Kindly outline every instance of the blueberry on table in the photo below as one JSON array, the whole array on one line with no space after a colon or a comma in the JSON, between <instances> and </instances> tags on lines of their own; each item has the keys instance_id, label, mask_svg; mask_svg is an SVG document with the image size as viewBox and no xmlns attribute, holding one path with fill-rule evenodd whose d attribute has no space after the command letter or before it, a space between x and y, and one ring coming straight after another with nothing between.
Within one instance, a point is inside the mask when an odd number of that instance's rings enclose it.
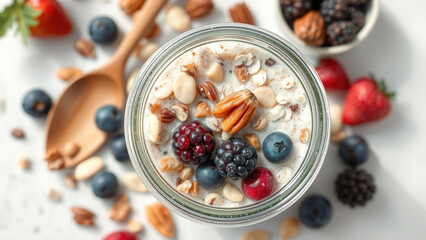
<instances>
[{"instance_id":1,"label":"blueberry on table","mask_svg":"<svg viewBox=\"0 0 426 240\"><path fill-rule=\"evenodd\" d=\"M332 214L332 210L330 202L324 197L319 195L312 195L303 200L303 201L299 208L299 217L302 222L307 226L313 228L320 228L328 224L331 219Z\"/></svg>"},{"instance_id":2,"label":"blueberry on table","mask_svg":"<svg viewBox=\"0 0 426 240\"><path fill-rule=\"evenodd\" d=\"M107 17L97 17L91 21L89 28L89 31L90 35L94 42L101 44L108 44L114 42L118 35L118 29L116 24L115 23L111 18Z\"/></svg>"},{"instance_id":3,"label":"blueberry on table","mask_svg":"<svg viewBox=\"0 0 426 240\"><path fill-rule=\"evenodd\" d=\"M118 134L111 140L110 147L112 149L115 159L121 162L123 162L129 159L129 155L127 149L124 135L122 134Z\"/></svg>"},{"instance_id":4,"label":"blueberry on table","mask_svg":"<svg viewBox=\"0 0 426 240\"><path fill-rule=\"evenodd\" d=\"M264 155L267 160L273 163L283 163L289 160L293 154L294 151L293 144L289 136L283 133L279 132L273 132L266 137L262 145L262 150Z\"/></svg>"},{"instance_id":5,"label":"blueberry on table","mask_svg":"<svg viewBox=\"0 0 426 240\"><path fill-rule=\"evenodd\" d=\"M112 133L113 133L119 130L121 126L121 124L123 117L122 112L116 107L112 105L107 105L102 107L96 112L95 121L98 128L105 132Z\"/></svg>"},{"instance_id":6,"label":"blueberry on table","mask_svg":"<svg viewBox=\"0 0 426 240\"><path fill-rule=\"evenodd\" d=\"M348 137L347 137L340 142L338 151L339 155L344 162L350 166L356 166L363 163L367 160L369 153L369 147L367 143L364 138L358 135L353 135Z\"/></svg>"},{"instance_id":7,"label":"blueberry on table","mask_svg":"<svg viewBox=\"0 0 426 240\"><path fill-rule=\"evenodd\" d=\"M218 173L216 165L213 162L209 161L198 166L195 172L195 177L199 185L205 189L209 190L216 189L223 185L225 178L224 178Z\"/></svg>"},{"instance_id":8,"label":"blueberry on table","mask_svg":"<svg viewBox=\"0 0 426 240\"><path fill-rule=\"evenodd\" d=\"M104 198L108 198L112 197L116 195L119 187L117 178L114 174L107 171L101 171L91 178L91 187L93 192L97 197Z\"/></svg>"},{"instance_id":9,"label":"blueberry on table","mask_svg":"<svg viewBox=\"0 0 426 240\"><path fill-rule=\"evenodd\" d=\"M33 89L25 94L22 104L23 108L24 111L31 116L36 117L46 116L51 107L52 103L51 99L43 90L39 89Z\"/></svg>"},{"instance_id":10,"label":"blueberry on table","mask_svg":"<svg viewBox=\"0 0 426 240\"><path fill-rule=\"evenodd\" d=\"M253 200L258 201L263 199L271 195L275 188L275 182L274 177L272 173L269 169L263 167L259 167L254 169L253 173L248 176L242 180L241 184L243 192L247 197Z\"/></svg>"}]
</instances>

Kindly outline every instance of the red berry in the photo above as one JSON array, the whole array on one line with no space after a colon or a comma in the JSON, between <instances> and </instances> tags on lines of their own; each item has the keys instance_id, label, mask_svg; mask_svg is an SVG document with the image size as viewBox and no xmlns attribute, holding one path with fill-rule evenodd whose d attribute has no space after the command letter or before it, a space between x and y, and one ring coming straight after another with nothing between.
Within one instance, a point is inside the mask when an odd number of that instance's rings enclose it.
<instances>
[{"instance_id":1,"label":"red berry","mask_svg":"<svg viewBox=\"0 0 426 240\"><path fill-rule=\"evenodd\" d=\"M189 127L190 127L190 124L183 124L179 129L179 131L180 135L184 135L185 134L185 130Z\"/></svg>"},{"instance_id":2,"label":"red berry","mask_svg":"<svg viewBox=\"0 0 426 240\"><path fill-rule=\"evenodd\" d=\"M182 159L185 161L190 161L192 157L193 154L191 153L193 152L187 149L185 150L183 150L181 154Z\"/></svg>"},{"instance_id":3,"label":"red berry","mask_svg":"<svg viewBox=\"0 0 426 240\"><path fill-rule=\"evenodd\" d=\"M205 145L206 149L206 152L213 152L215 145L211 143Z\"/></svg>"},{"instance_id":4,"label":"red berry","mask_svg":"<svg viewBox=\"0 0 426 240\"><path fill-rule=\"evenodd\" d=\"M178 139L180 135L178 131L176 131L173 135L173 140L176 141L178 140L176 139Z\"/></svg>"},{"instance_id":5,"label":"red berry","mask_svg":"<svg viewBox=\"0 0 426 240\"><path fill-rule=\"evenodd\" d=\"M198 156L200 157L205 155L206 151L206 147L204 145L200 144L199 144L195 146L194 149L194 153Z\"/></svg>"},{"instance_id":6,"label":"red berry","mask_svg":"<svg viewBox=\"0 0 426 240\"><path fill-rule=\"evenodd\" d=\"M190 137L191 143L195 145L201 143L202 139L202 137L201 133L195 131L191 133Z\"/></svg>"},{"instance_id":7,"label":"red berry","mask_svg":"<svg viewBox=\"0 0 426 240\"><path fill-rule=\"evenodd\" d=\"M182 152L183 150L179 148L178 148L174 150L175 155L179 157L181 157Z\"/></svg>"},{"instance_id":8,"label":"red berry","mask_svg":"<svg viewBox=\"0 0 426 240\"><path fill-rule=\"evenodd\" d=\"M191 122L190 126L194 128L198 128L196 127L201 126L201 123L198 121L194 121L192 122Z\"/></svg>"},{"instance_id":9,"label":"red berry","mask_svg":"<svg viewBox=\"0 0 426 240\"><path fill-rule=\"evenodd\" d=\"M350 84L347 76L343 68L340 63L333 59L328 58L321 59L319 65L315 68L326 90L341 90L349 88Z\"/></svg>"},{"instance_id":10,"label":"red berry","mask_svg":"<svg viewBox=\"0 0 426 240\"><path fill-rule=\"evenodd\" d=\"M195 128L191 127L187 127L189 128L186 128L184 135L189 137L192 133L193 132L195 131Z\"/></svg>"},{"instance_id":11,"label":"red berry","mask_svg":"<svg viewBox=\"0 0 426 240\"><path fill-rule=\"evenodd\" d=\"M120 232L116 232L109 234L106 238L105 236L104 240L137 240L137 236L132 233L125 231L118 231Z\"/></svg>"},{"instance_id":12,"label":"red berry","mask_svg":"<svg viewBox=\"0 0 426 240\"><path fill-rule=\"evenodd\" d=\"M203 143L206 144L210 144L214 142L214 139L212 135L208 133L207 133L203 135Z\"/></svg>"},{"instance_id":13,"label":"red berry","mask_svg":"<svg viewBox=\"0 0 426 240\"><path fill-rule=\"evenodd\" d=\"M242 189L245 195L250 199L258 201L267 197L271 195L274 190L275 186L274 176L270 170L263 167L259 167L254 169L253 173L248 176L242 180Z\"/></svg>"},{"instance_id":14,"label":"red berry","mask_svg":"<svg viewBox=\"0 0 426 240\"><path fill-rule=\"evenodd\" d=\"M207 133L206 129L202 126L198 126L197 128L196 126L196 131L201 133L202 134Z\"/></svg>"},{"instance_id":15,"label":"red berry","mask_svg":"<svg viewBox=\"0 0 426 240\"><path fill-rule=\"evenodd\" d=\"M190 142L189 137L185 136L180 136L178 139L178 144L181 149L186 149L190 146Z\"/></svg>"}]
</instances>

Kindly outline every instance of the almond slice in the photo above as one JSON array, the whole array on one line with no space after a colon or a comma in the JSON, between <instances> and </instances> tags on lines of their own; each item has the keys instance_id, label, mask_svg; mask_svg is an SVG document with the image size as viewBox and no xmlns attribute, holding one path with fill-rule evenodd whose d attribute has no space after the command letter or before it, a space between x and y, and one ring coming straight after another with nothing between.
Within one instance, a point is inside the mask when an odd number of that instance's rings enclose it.
<instances>
[{"instance_id":1,"label":"almond slice","mask_svg":"<svg viewBox=\"0 0 426 240\"><path fill-rule=\"evenodd\" d=\"M253 93L255 95L259 102L259 104L266 108L271 108L275 106L277 104L276 99L275 93L272 88L265 86L261 86L263 87L256 88Z\"/></svg>"},{"instance_id":2,"label":"almond slice","mask_svg":"<svg viewBox=\"0 0 426 240\"><path fill-rule=\"evenodd\" d=\"M186 73L183 72L179 72L175 77L173 81L173 91L175 96L177 100L184 104L191 104L194 100L196 96L197 90L196 84L194 78Z\"/></svg>"},{"instance_id":3,"label":"almond slice","mask_svg":"<svg viewBox=\"0 0 426 240\"><path fill-rule=\"evenodd\" d=\"M146 132L147 132L147 136L150 141L155 143L159 142L160 138L162 125L157 116L153 114L152 114L148 116L147 123L147 127L148 125Z\"/></svg>"}]
</instances>

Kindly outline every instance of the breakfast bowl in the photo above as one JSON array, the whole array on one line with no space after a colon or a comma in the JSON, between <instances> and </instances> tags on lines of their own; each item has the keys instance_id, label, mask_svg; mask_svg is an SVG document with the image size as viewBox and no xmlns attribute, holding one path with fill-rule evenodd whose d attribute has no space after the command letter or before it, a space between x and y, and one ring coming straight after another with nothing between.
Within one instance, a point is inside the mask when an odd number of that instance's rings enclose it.
<instances>
[{"instance_id":1,"label":"breakfast bowl","mask_svg":"<svg viewBox=\"0 0 426 240\"><path fill-rule=\"evenodd\" d=\"M276 0L277 15L281 24L284 35L289 41L293 43L308 55L317 56L327 56L339 54L351 50L363 41L373 29L379 14L379 0L370 0L363 6L361 11L365 14L364 23L353 38L349 41L336 45L330 44L328 40L327 26L331 25L331 22L325 21L320 9L320 3L324 1L313 1L311 10L305 13L293 20L287 20L284 13L284 8L282 4L283 1L291 2L291 0ZM329 20L334 22L341 21L351 21L348 16L345 20ZM300 36L296 35L294 26L298 27L297 31ZM299 19L297 26L293 24ZM353 6L349 6L349 8L356 9ZM319 17L323 19L318 21L317 21ZM299 36L306 39L302 40Z\"/></svg>"}]
</instances>

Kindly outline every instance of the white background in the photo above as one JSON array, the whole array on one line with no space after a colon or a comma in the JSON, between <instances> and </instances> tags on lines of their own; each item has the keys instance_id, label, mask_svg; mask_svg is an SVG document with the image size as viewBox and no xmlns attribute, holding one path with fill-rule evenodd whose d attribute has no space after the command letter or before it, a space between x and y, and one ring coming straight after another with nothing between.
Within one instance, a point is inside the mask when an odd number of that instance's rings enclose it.
<instances>
[{"instance_id":1,"label":"white background","mask_svg":"<svg viewBox=\"0 0 426 240\"><path fill-rule=\"evenodd\" d=\"M319 230L312 230L302 226L297 239L424 239L426 232L425 222L426 212L426 149L425 144L426 126L426 94L425 63L426 47L425 14L426 2L421 0L401 1L382 0L379 20L373 31L363 43L351 51L336 57L344 64L352 81L357 77L372 71L378 76L385 78L390 88L398 92L391 115L381 122L355 127L348 130L364 135L370 144L373 153L364 167L375 176L378 192L365 208L351 209L338 202L333 191L333 183L338 173L346 167L338 158L335 145L331 144L327 158L317 179L307 193L321 193L331 200L333 207L333 217L329 225ZM0 40L0 96L6 101L0 117L0 239L98 239L112 231L125 228L125 224L120 224L107 219L112 200L102 200L93 195L88 182L79 183L77 191L65 187L63 182L64 172L49 172L43 159L44 139L44 119L32 119L21 110L21 100L24 93L34 87L44 88L54 100L66 84L57 79L55 72L59 67L71 65L89 71L106 62L115 50L117 43L106 47L96 46L97 56L95 60L82 58L73 50L73 43L79 36L88 37L88 24L93 17L101 15L110 16L116 20L122 34L130 29L131 21L119 8L116 0L111 0L105 3L100 0L61 1L74 22L74 30L72 34L62 39L32 40L24 47L21 40L10 33ZM174 216L177 227L177 239L194 240L205 239L238 239L241 233L253 228L267 229L271 234L271 239L278 239L279 224L285 218L296 214L300 200L286 212L270 220L252 227L229 229L218 229L202 226ZM257 25L283 36L277 14L275 0L246 0L247 4L252 11ZM139 238L154 240L163 238L148 223L145 216L145 205L155 201L152 196L129 193L134 211L130 217L144 222L145 231ZM96 212L96 227L80 227L72 219L70 209L71 205L81 205ZM193 26L216 22L231 21L226 9L236 1L224 0L215 0L215 11L203 20L193 22ZM97 154L103 156L108 169L120 177L132 168L130 164L120 164L114 160L108 147L104 147ZM157 42L162 43L176 35L166 24L163 11L157 19L161 26L162 33ZM15 160L18 153L26 153L31 157L32 165L30 171L22 171ZM59 203L53 203L46 199L45 190L51 186L60 189L64 199ZM14 126L24 128L27 137L23 140L13 139L9 133ZM131 58L127 67L127 72L143 64ZM342 102L344 93L337 93L329 97L334 102ZM0 2L1 7L12 0Z\"/></svg>"}]
</instances>

